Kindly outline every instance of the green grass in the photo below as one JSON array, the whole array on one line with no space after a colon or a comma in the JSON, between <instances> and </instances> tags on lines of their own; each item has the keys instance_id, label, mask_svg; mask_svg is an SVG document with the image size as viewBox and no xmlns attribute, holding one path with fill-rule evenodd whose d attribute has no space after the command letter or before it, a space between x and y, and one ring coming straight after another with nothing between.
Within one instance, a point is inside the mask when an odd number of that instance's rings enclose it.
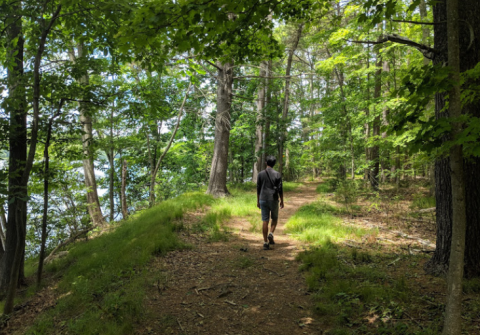
<instances>
[{"instance_id":1,"label":"green grass","mask_svg":"<svg viewBox=\"0 0 480 335\"><path fill-rule=\"evenodd\" d=\"M332 241L336 241L347 238L354 237L360 237L367 233L367 230L342 225L342 220L335 216L334 214L344 213L344 209L340 209L329 205L323 202L315 202L301 207L288 221L285 226L286 232L303 241L322 245Z\"/></svg>"},{"instance_id":2,"label":"green grass","mask_svg":"<svg viewBox=\"0 0 480 335\"><path fill-rule=\"evenodd\" d=\"M330 193L334 191L334 187L332 187L332 185L326 183L322 183L317 186L316 191L318 193Z\"/></svg>"},{"instance_id":3,"label":"green grass","mask_svg":"<svg viewBox=\"0 0 480 335\"><path fill-rule=\"evenodd\" d=\"M401 275L396 278L389 276L380 265L386 263L385 258L397 256L376 254L363 251L343 249L338 245L328 242L322 246L299 254L298 259L302 263L300 270L306 272L306 281L315 303L315 310L329 330L326 334L437 334L439 323L442 314L441 310L434 311L434 322L427 324L420 330L416 323L408 322L409 317L405 314L407 310L425 308L417 305L419 301L418 294L414 293L414 288L409 286L405 277ZM373 324L369 324L366 320L367 316L376 318ZM417 315L418 310L408 315Z\"/></svg>"},{"instance_id":4,"label":"green grass","mask_svg":"<svg viewBox=\"0 0 480 335\"><path fill-rule=\"evenodd\" d=\"M295 182L283 182L282 184L284 193L285 192L289 192L294 191L303 183Z\"/></svg>"},{"instance_id":5,"label":"green grass","mask_svg":"<svg viewBox=\"0 0 480 335\"><path fill-rule=\"evenodd\" d=\"M435 207L436 203L435 198L434 196L427 196L424 194L415 194L411 206L412 209L423 209Z\"/></svg>"},{"instance_id":6,"label":"green grass","mask_svg":"<svg viewBox=\"0 0 480 335\"><path fill-rule=\"evenodd\" d=\"M213 198L198 192L183 195L177 198L166 201L155 207L144 211L132 217L112 231L86 242L77 243L69 252L68 256L48 265L46 270L59 277L58 290L63 296L58 301L56 306L41 316L26 334L50 334L58 332L73 334L131 334L135 323L146 316L143 304L145 284L148 277L147 265L153 255L161 255L171 250L187 247L179 241L175 233L179 228L173 221L181 218L186 211L213 203Z\"/></svg>"}]
</instances>

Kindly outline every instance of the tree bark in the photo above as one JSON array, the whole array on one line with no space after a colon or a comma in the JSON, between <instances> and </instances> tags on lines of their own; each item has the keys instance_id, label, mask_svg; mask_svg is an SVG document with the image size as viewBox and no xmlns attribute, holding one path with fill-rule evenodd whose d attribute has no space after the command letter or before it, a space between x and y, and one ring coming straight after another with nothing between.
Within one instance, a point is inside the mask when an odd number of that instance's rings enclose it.
<instances>
[{"instance_id":1,"label":"tree bark","mask_svg":"<svg viewBox=\"0 0 480 335\"><path fill-rule=\"evenodd\" d=\"M266 88L265 83L265 79L261 78L260 83L258 88L257 109L257 113L255 139L255 144L254 148L255 152L255 161L253 165L253 169L252 182L256 183L257 181L258 173L264 168L262 165L262 156L261 152L263 145L263 136L264 130L262 125L265 119L264 115L265 99L265 95ZM266 67L269 65L262 61L260 65L260 76L266 76Z\"/></svg>"},{"instance_id":2,"label":"tree bark","mask_svg":"<svg viewBox=\"0 0 480 335\"><path fill-rule=\"evenodd\" d=\"M227 180L228 161L229 139L231 126L230 124L231 116L230 112L232 95L233 81L233 63L223 63L217 62L218 72L217 99L217 109L215 121L215 130L214 149L207 193L217 197L226 196L230 194L226 186Z\"/></svg>"},{"instance_id":3,"label":"tree bark","mask_svg":"<svg viewBox=\"0 0 480 335\"><path fill-rule=\"evenodd\" d=\"M443 274L447 272L450 255L452 234L453 210L452 189L450 171L450 158L436 159L435 166L435 191L437 214L436 218L437 224L436 249L432 258L426 265L427 272L434 274ZM472 157L464 161L464 169L466 204L466 234L464 264L464 277L476 277L480 276L480 222L480 217L478 213L480 209L480 176L477 171L480 164L480 158ZM480 60L480 54L479 50L480 44L480 3L473 0L466 0L459 3L460 25L460 71L463 72L476 66ZM435 49L441 50L434 59L434 64L445 64L447 60L447 24L435 24L434 29ZM448 117L448 112L443 112L445 105L445 94L436 94L435 99L435 110L437 119ZM434 14L434 22L443 22L447 20L447 10L444 2L437 2L433 8ZM480 117L480 102L475 102L464 106L462 113L476 117ZM474 30L474 42L469 50L470 40L469 24ZM465 20L469 25L464 24Z\"/></svg>"},{"instance_id":4,"label":"tree bark","mask_svg":"<svg viewBox=\"0 0 480 335\"><path fill-rule=\"evenodd\" d=\"M128 216L128 211L126 195L126 189L127 169L127 163L126 159L124 159L122 164L122 168L121 195L121 206L123 219L126 219Z\"/></svg>"},{"instance_id":5,"label":"tree bark","mask_svg":"<svg viewBox=\"0 0 480 335\"><path fill-rule=\"evenodd\" d=\"M298 46L301 36L304 24L302 22L298 27L296 33L292 42L292 45L288 56L286 70L285 91L283 108L281 121L280 134L279 148L278 167L278 172L283 173L283 155L284 147L286 136L286 125L288 114L289 107L290 85L290 79L292 63L294 54Z\"/></svg>"},{"instance_id":6,"label":"tree bark","mask_svg":"<svg viewBox=\"0 0 480 335\"><path fill-rule=\"evenodd\" d=\"M16 64L7 70L7 85L9 94L5 101L5 108L9 116L10 125L9 126L9 163L8 186L8 211L6 225L6 232L5 253L0 262L0 292L3 296L9 285L14 259L18 239L17 234L17 224L26 225L26 200L28 195L26 185L23 184L22 179L27 158L27 140L26 103L24 75L24 39L22 33L22 19L13 17L5 23L10 25L7 31L7 45L12 47L7 50L7 57ZM19 2L12 6L19 12L22 9ZM12 42L17 39L17 44Z\"/></svg>"},{"instance_id":7,"label":"tree bark","mask_svg":"<svg viewBox=\"0 0 480 335\"><path fill-rule=\"evenodd\" d=\"M452 147L450 151L450 159L452 198L452 228L451 249L447 279L447 298L443 334L446 335L460 335L462 332L462 320L461 316L462 308L462 285L464 265L465 240L466 228L466 213L463 157L462 146L457 144ZM458 0L447 0L447 21L448 43L448 64L452 71L451 75L451 79L454 84L449 93L449 115L453 118L452 131L452 139L456 139L462 131L463 126L461 122L455 119L461 118L462 113L462 109L460 81L460 52L459 29L459 4Z\"/></svg>"}]
</instances>

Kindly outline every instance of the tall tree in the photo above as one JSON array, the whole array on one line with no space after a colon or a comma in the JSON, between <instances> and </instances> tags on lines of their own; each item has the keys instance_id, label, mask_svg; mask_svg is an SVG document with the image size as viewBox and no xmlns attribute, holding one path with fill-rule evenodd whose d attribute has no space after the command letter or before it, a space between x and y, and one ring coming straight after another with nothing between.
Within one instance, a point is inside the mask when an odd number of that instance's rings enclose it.
<instances>
[{"instance_id":1,"label":"tall tree","mask_svg":"<svg viewBox=\"0 0 480 335\"><path fill-rule=\"evenodd\" d=\"M290 80L293 58L294 55L300 41L304 24L300 23L298 25L294 35L293 35L290 48L288 55L285 74L286 78L285 82L284 97L282 113L281 117L280 136L278 154L278 170L281 174L283 172L284 164L283 156L284 152L284 147L286 136L286 130L287 122L290 100Z\"/></svg>"},{"instance_id":2,"label":"tall tree","mask_svg":"<svg viewBox=\"0 0 480 335\"><path fill-rule=\"evenodd\" d=\"M443 335L456 335L462 333L462 320L461 316L462 308L462 300L465 244L466 222L465 190L464 175L464 159L461 144L454 144L450 150L450 159L452 198L452 229L451 248L447 281L448 286L447 291L447 299ZM448 65L451 70L451 78L453 86L449 93L449 113L453 123L452 128L452 139L456 140L462 131L463 126L460 120L462 113L460 67L460 29L459 4L458 0L446 0L447 13L448 53Z\"/></svg>"},{"instance_id":3,"label":"tall tree","mask_svg":"<svg viewBox=\"0 0 480 335\"><path fill-rule=\"evenodd\" d=\"M8 186L8 211L6 225L6 234L5 253L0 262L0 293L4 294L9 286L10 280L16 276L12 271L18 246L23 250L24 238L22 231L26 227L27 209L26 204L28 196L27 185L23 177L25 173L25 163L27 159L27 107L25 91L26 80L24 76L24 43L22 9L20 2L16 2L12 7L6 21L7 43L8 48L6 53L7 85L9 94L5 101L4 109L8 112L10 121L9 132L9 163Z\"/></svg>"},{"instance_id":4,"label":"tall tree","mask_svg":"<svg viewBox=\"0 0 480 335\"><path fill-rule=\"evenodd\" d=\"M217 76L217 100L216 104L217 108L215 120L215 129L214 150L211 167L207 193L216 197L229 195L229 192L226 186L227 178L229 141L231 124L230 123L231 117L230 110L232 102L233 74L233 62L217 62L216 66L218 71Z\"/></svg>"},{"instance_id":5,"label":"tall tree","mask_svg":"<svg viewBox=\"0 0 480 335\"><path fill-rule=\"evenodd\" d=\"M255 136L255 161L253 165L253 170L252 181L256 184L258 174L263 168L263 161L261 151L263 147L264 132L265 124L265 103L266 91L265 78L260 78L260 83L259 83L257 91L257 120ZM259 73L260 77L266 76L266 67L269 65L263 60L260 64L260 71Z\"/></svg>"},{"instance_id":6,"label":"tall tree","mask_svg":"<svg viewBox=\"0 0 480 335\"><path fill-rule=\"evenodd\" d=\"M83 152L83 159L84 179L87 197L88 211L91 219L94 225L99 225L104 223L104 220L98 194L94 163L93 128L93 122L92 113L88 101L88 94L85 94L84 100L79 103L80 121L83 128L82 140ZM70 58L72 62L76 62L79 60L86 61L87 55L84 44L81 40L76 46L76 54L74 48L71 49L70 54ZM83 69L83 73L78 80L81 85L88 91L89 79L87 69Z\"/></svg>"}]
</instances>

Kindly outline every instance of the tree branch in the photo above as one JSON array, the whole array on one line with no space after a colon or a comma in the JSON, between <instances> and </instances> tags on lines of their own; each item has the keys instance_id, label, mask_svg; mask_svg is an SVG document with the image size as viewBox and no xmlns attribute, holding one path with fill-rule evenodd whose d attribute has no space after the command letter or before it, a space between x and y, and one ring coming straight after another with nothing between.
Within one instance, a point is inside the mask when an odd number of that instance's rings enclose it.
<instances>
[{"instance_id":1,"label":"tree branch","mask_svg":"<svg viewBox=\"0 0 480 335\"><path fill-rule=\"evenodd\" d=\"M391 42L412 46L422 53L425 57L429 59L433 59L435 55L438 51L430 47L413 41L409 39L395 34L385 35L377 41L364 41L350 40L348 41L353 43L370 44L382 44L390 41Z\"/></svg>"},{"instance_id":2,"label":"tree branch","mask_svg":"<svg viewBox=\"0 0 480 335\"><path fill-rule=\"evenodd\" d=\"M446 21L438 22L424 22L418 21L400 20L392 20L392 22L404 23L408 23L424 25L434 25L439 24L446 23Z\"/></svg>"}]
</instances>

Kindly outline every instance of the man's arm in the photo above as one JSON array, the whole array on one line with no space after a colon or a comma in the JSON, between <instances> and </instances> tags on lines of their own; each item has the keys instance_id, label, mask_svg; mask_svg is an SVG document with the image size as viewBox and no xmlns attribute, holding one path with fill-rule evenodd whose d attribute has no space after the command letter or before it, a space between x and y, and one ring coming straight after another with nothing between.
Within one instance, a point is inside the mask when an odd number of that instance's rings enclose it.
<instances>
[{"instance_id":1,"label":"man's arm","mask_svg":"<svg viewBox=\"0 0 480 335\"><path fill-rule=\"evenodd\" d=\"M278 187L278 191L280 198L280 207L281 209L284 208L283 190L283 186L282 179L280 176L280 179Z\"/></svg>"},{"instance_id":2,"label":"man's arm","mask_svg":"<svg viewBox=\"0 0 480 335\"><path fill-rule=\"evenodd\" d=\"M260 174L258 174L257 179L257 207L260 208L259 197L261 190L262 185L261 182Z\"/></svg>"}]
</instances>

